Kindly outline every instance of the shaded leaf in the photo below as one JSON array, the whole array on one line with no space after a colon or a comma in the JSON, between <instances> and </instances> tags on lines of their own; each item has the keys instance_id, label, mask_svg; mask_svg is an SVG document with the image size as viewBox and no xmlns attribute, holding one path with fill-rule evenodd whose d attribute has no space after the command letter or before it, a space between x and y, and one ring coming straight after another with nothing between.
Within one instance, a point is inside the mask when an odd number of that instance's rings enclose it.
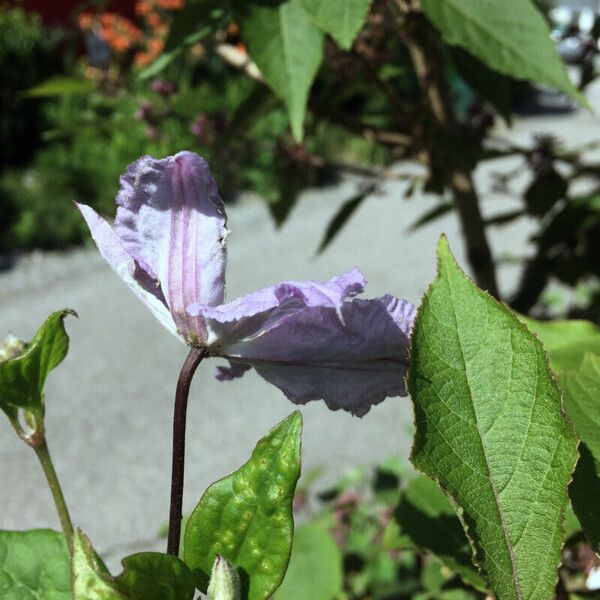
<instances>
[{"instance_id":1,"label":"shaded leaf","mask_svg":"<svg viewBox=\"0 0 600 600\"><path fill-rule=\"evenodd\" d=\"M69 344L69 339L64 327L64 317L77 314L69 308L53 313L39 329L24 353L14 358L0 362L0 407L7 415L11 421L16 422L19 407L35 413L37 418L42 418L44 414L43 389L47 375L52 370L63 360L67 353Z\"/></svg>"},{"instance_id":2,"label":"shaded leaf","mask_svg":"<svg viewBox=\"0 0 600 600\"><path fill-rule=\"evenodd\" d=\"M564 395L565 406L579 436L592 453L596 460L600 462L600 356L590 353L586 353L580 366L575 370L567 372L560 380Z\"/></svg>"},{"instance_id":3,"label":"shaded leaf","mask_svg":"<svg viewBox=\"0 0 600 600\"><path fill-rule=\"evenodd\" d=\"M349 50L365 19L371 0L298 0L317 26L327 33L331 35L340 47L345 50Z\"/></svg>"},{"instance_id":4,"label":"shaded leaf","mask_svg":"<svg viewBox=\"0 0 600 600\"><path fill-rule=\"evenodd\" d=\"M296 483L300 474L300 451L302 420L300 412L294 412L258 443L249 461L237 471L210 486L189 518L185 529L184 548L185 561L196 575L200 590L205 590L216 555L221 555L238 569L242 582L248 589L248 600L262 600L270 597L283 579L290 555L293 530L292 504Z\"/></svg>"},{"instance_id":5,"label":"shaded leaf","mask_svg":"<svg viewBox=\"0 0 600 600\"><path fill-rule=\"evenodd\" d=\"M585 444L579 444L580 457L569 488L569 493L574 511L591 545L596 553L600 555L600 511L598 510L600 494L600 461L595 460L592 454Z\"/></svg>"},{"instance_id":6,"label":"shaded leaf","mask_svg":"<svg viewBox=\"0 0 600 600\"><path fill-rule=\"evenodd\" d=\"M518 317L540 338L548 355L552 369L557 375L579 368L586 352L600 355L600 328L590 322L582 320L570 320L542 321L520 316Z\"/></svg>"},{"instance_id":7,"label":"shaded leaf","mask_svg":"<svg viewBox=\"0 0 600 600\"><path fill-rule=\"evenodd\" d=\"M408 387L414 404L416 432L411 458L415 466L436 480L454 504L475 551L474 558L498 599L549 599L553 597L563 538L567 486L577 458L577 438L561 407L560 392L547 365L542 345L510 311L472 283L455 261L443 236L438 247L438 276L424 297L413 332Z\"/></svg>"},{"instance_id":8,"label":"shaded leaf","mask_svg":"<svg viewBox=\"0 0 600 600\"><path fill-rule=\"evenodd\" d=\"M168 53L182 46L188 46L197 42L215 31L222 22L223 10L223 0L189 0L182 9L175 14L171 21L167 38L165 42L164 52Z\"/></svg>"},{"instance_id":9,"label":"shaded leaf","mask_svg":"<svg viewBox=\"0 0 600 600\"><path fill-rule=\"evenodd\" d=\"M445 42L453 46L458 46L469 52L493 70L518 79L528 80L554 87L567 93L586 107L587 102L570 81L565 68L559 57L544 18L530 0L452 0L422 0L421 5L424 13L440 31Z\"/></svg>"},{"instance_id":10,"label":"shaded leaf","mask_svg":"<svg viewBox=\"0 0 600 600\"><path fill-rule=\"evenodd\" d=\"M236 17L239 23L243 40L247 44L249 53L273 91L285 101L294 137L298 140L302 139L308 93L323 57L323 35L312 23L304 9L293 0L289 0L278 4L252 4L241 3L236 6Z\"/></svg>"},{"instance_id":11,"label":"shaded leaf","mask_svg":"<svg viewBox=\"0 0 600 600\"><path fill-rule=\"evenodd\" d=\"M68 551L63 534L47 529L35 529L27 531L0 531L0 597L4 600L71 600L71 582Z\"/></svg>"},{"instance_id":12,"label":"shaded leaf","mask_svg":"<svg viewBox=\"0 0 600 600\"><path fill-rule=\"evenodd\" d=\"M437 204L431 209L427 211L409 227L408 231L415 231L425 225L450 212L453 208L453 204L450 202L443 202Z\"/></svg>"},{"instance_id":13,"label":"shaded leaf","mask_svg":"<svg viewBox=\"0 0 600 600\"><path fill-rule=\"evenodd\" d=\"M472 55L458 47L453 47L451 51L452 60L457 71L461 78L486 101L490 103L499 114L509 123L511 122L511 84L510 79L491 69Z\"/></svg>"},{"instance_id":14,"label":"shaded leaf","mask_svg":"<svg viewBox=\"0 0 600 600\"><path fill-rule=\"evenodd\" d=\"M344 203L329 223L317 251L318 254L322 253L329 245L364 200L376 189L376 185L374 184L360 191Z\"/></svg>"},{"instance_id":15,"label":"shaded leaf","mask_svg":"<svg viewBox=\"0 0 600 600\"><path fill-rule=\"evenodd\" d=\"M547 172L539 175L531 183L524 193L525 204L529 213L535 216L543 216L560 200L564 198L568 189L568 185L566 181L554 168L550 168Z\"/></svg>"},{"instance_id":16,"label":"shaded leaf","mask_svg":"<svg viewBox=\"0 0 600 600\"><path fill-rule=\"evenodd\" d=\"M436 555L446 566L461 577L464 582L484 592L486 585L479 575L472 561L472 551L456 512L436 483L427 477L421 476L412 480L403 494L395 513L395 518L400 528L400 533L409 537L413 544Z\"/></svg>"},{"instance_id":17,"label":"shaded leaf","mask_svg":"<svg viewBox=\"0 0 600 600\"><path fill-rule=\"evenodd\" d=\"M115 578L115 582L126 594L127 598L134 600L193 600L195 592L195 580L188 566L177 557L156 552L141 552L122 559L123 573Z\"/></svg>"},{"instance_id":18,"label":"shaded leaf","mask_svg":"<svg viewBox=\"0 0 600 600\"><path fill-rule=\"evenodd\" d=\"M309 523L299 526L294 533L294 539L289 566L284 579L280 587L274 595L272 600L304 600L308 598L312 600L332 600L342 591L342 557L339 549L329 533L321 526Z\"/></svg>"},{"instance_id":19,"label":"shaded leaf","mask_svg":"<svg viewBox=\"0 0 600 600\"><path fill-rule=\"evenodd\" d=\"M510 223L516 219L522 217L525 213L523 210L519 209L518 210L512 211L505 213L500 214L494 217L489 218L485 220L485 226L502 226Z\"/></svg>"}]
</instances>

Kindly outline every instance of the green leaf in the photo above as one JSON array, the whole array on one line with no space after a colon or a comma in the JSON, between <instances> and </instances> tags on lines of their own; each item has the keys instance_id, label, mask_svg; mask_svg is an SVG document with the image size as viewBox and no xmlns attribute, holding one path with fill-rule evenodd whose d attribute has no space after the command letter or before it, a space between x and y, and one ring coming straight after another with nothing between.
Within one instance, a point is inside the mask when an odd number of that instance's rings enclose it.
<instances>
[{"instance_id":1,"label":"green leaf","mask_svg":"<svg viewBox=\"0 0 600 600\"><path fill-rule=\"evenodd\" d=\"M88 539L81 531L77 530L74 540L74 550L71 565L73 600L126 600L126 596L119 591L115 582L97 556Z\"/></svg>"},{"instance_id":2,"label":"green leaf","mask_svg":"<svg viewBox=\"0 0 600 600\"><path fill-rule=\"evenodd\" d=\"M434 481L422 475L412 480L407 487L395 512L395 518L400 528L399 534L408 536L413 544L436 555L446 566L461 577L464 582L484 592L486 588L485 583L478 574L472 560L472 551L459 519L453 507Z\"/></svg>"},{"instance_id":3,"label":"green leaf","mask_svg":"<svg viewBox=\"0 0 600 600\"><path fill-rule=\"evenodd\" d=\"M48 97L63 96L79 94L88 94L93 90L93 86L91 80L65 76L55 76L21 93L23 96L35 98L40 97Z\"/></svg>"},{"instance_id":4,"label":"green leaf","mask_svg":"<svg viewBox=\"0 0 600 600\"><path fill-rule=\"evenodd\" d=\"M581 320L549 321L540 321L521 316L518 317L540 338L548 354L553 371L558 375L570 370L577 369L580 365L586 352L589 352L600 355L600 328L589 322Z\"/></svg>"},{"instance_id":5,"label":"green leaf","mask_svg":"<svg viewBox=\"0 0 600 600\"><path fill-rule=\"evenodd\" d=\"M295 530L291 557L288 569L282 584L273 597L273 600L326 600L333 600L342 591L342 556L337 546L329 533L321 526L309 523L300 526Z\"/></svg>"},{"instance_id":6,"label":"green leaf","mask_svg":"<svg viewBox=\"0 0 600 600\"><path fill-rule=\"evenodd\" d=\"M62 534L48 529L36 529L27 531L0 531L0 599L5 600L72 600L68 550Z\"/></svg>"},{"instance_id":7,"label":"green leaf","mask_svg":"<svg viewBox=\"0 0 600 600\"><path fill-rule=\"evenodd\" d=\"M195 580L188 566L177 557L156 552L141 552L122 559L123 573L116 577L115 581L119 588L123 590L131 600L192 600L195 593Z\"/></svg>"},{"instance_id":8,"label":"green leaf","mask_svg":"<svg viewBox=\"0 0 600 600\"><path fill-rule=\"evenodd\" d=\"M413 334L408 386L414 404L416 432L411 458L416 467L436 480L457 508L459 516L475 551L474 558L498 599L551 599L553 595L563 538L567 486L577 458L577 438L561 407L560 392L547 365L542 346L512 312L475 286L460 269L450 251L446 238L442 236L438 248L438 276L426 294L418 314Z\"/></svg>"},{"instance_id":9,"label":"green leaf","mask_svg":"<svg viewBox=\"0 0 600 600\"><path fill-rule=\"evenodd\" d=\"M323 35L312 23L304 9L295 0L289 0L278 4L268 4L240 3L236 10L236 16L250 55L257 65L269 85L286 103L293 134L297 140L301 140L303 135L303 127L309 90L315 77L323 57Z\"/></svg>"},{"instance_id":10,"label":"green leaf","mask_svg":"<svg viewBox=\"0 0 600 600\"><path fill-rule=\"evenodd\" d=\"M468 51L492 69L515 78L528 80L554 87L567 93L583 105L588 106L587 101L570 82L565 68L558 55L547 25L543 17L530 0L443 0L422 0L421 5L424 13L440 31L445 42L452 46L458 46Z\"/></svg>"},{"instance_id":11,"label":"green leaf","mask_svg":"<svg viewBox=\"0 0 600 600\"><path fill-rule=\"evenodd\" d=\"M39 329L24 353L14 358L0 362L0 407L7 415L11 421L16 422L19 408L23 408L35 414L36 418L43 419L44 412L43 389L47 374L63 360L67 353L69 344L69 338L65 331L64 324L64 319L68 314L76 316L75 312L69 309L54 312Z\"/></svg>"},{"instance_id":12,"label":"green leaf","mask_svg":"<svg viewBox=\"0 0 600 600\"><path fill-rule=\"evenodd\" d=\"M298 0L311 17L314 23L321 29L332 36L339 46L346 51L350 49L357 34L363 25L371 0Z\"/></svg>"},{"instance_id":13,"label":"green leaf","mask_svg":"<svg viewBox=\"0 0 600 600\"><path fill-rule=\"evenodd\" d=\"M302 418L299 412L294 412L258 443L249 461L237 471L210 486L189 518L185 531L184 544L185 561L197 577L200 589L205 591L211 569L217 554L222 556L238 569L242 581L248 588L248 600L262 600L268 598L282 581L290 557L293 529L292 503L296 484L300 474L300 455Z\"/></svg>"},{"instance_id":14,"label":"green leaf","mask_svg":"<svg viewBox=\"0 0 600 600\"><path fill-rule=\"evenodd\" d=\"M579 444L580 457L569 488L569 493L574 511L589 541L596 553L600 555L600 513L599 509L600 489L600 461L596 460L585 444Z\"/></svg>"},{"instance_id":15,"label":"green leaf","mask_svg":"<svg viewBox=\"0 0 600 600\"><path fill-rule=\"evenodd\" d=\"M328 225L325 233L317 251L318 254L322 253L329 245L365 199L375 190L376 185L370 185L365 189L360 191L351 198L345 202L333 218Z\"/></svg>"},{"instance_id":16,"label":"green leaf","mask_svg":"<svg viewBox=\"0 0 600 600\"><path fill-rule=\"evenodd\" d=\"M600 461L600 356L587 352L584 357L582 362L578 369L565 373L560 381L564 394L565 406L579 436L592 453L596 460Z\"/></svg>"}]
</instances>

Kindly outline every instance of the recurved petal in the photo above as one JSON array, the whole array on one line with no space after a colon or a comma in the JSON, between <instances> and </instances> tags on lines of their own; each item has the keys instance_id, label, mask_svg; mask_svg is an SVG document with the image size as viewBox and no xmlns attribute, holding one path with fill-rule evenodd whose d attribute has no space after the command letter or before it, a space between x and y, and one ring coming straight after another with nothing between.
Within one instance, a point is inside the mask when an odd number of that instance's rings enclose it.
<instances>
[{"instance_id":1,"label":"recurved petal","mask_svg":"<svg viewBox=\"0 0 600 600\"><path fill-rule=\"evenodd\" d=\"M347 362L333 363L328 366L320 365L254 364L256 371L266 380L280 389L292 403L304 404L310 401L322 399L330 410L344 409L355 416L362 417L375 405L390 397L407 395L405 381L408 366L398 361L383 361Z\"/></svg>"},{"instance_id":2,"label":"recurved petal","mask_svg":"<svg viewBox=\"0 0 600 600\"><path fill-rule=\"evenodd\" d=\"M206 306L199 303L194 303L188 307L188 313L195 317L200 316L206 321L210 332L209 343L228 344L258 335L262 335L277 325L285 318L303 308L310 307L322 307L333 308L339 315L346 299L363 292L366 281L364 277L356 268L349 272L332 278L324 282L307 281L301 282L291 281L264 288L228 303L217 306Z\"/></svg>"},{"instance_id":3,"label":"recurved petal","mask_svg":"<svg viewBox=\"0 0 600 600\"><path fill-rule=\"evenodd\" d=\"M102 256L130 288L138 298L144 302L160 322L173 334L177 336L177 328L167 306L161 289L152 273L148 272L125 248L120 239L111 226L90 207L82 204L77 204L90 230L92 236Z\"/></svg>"},{"instance_id":4,"label":"recurved petal","mask_svg":"<svg viewBox=\"0 0 600 600\"><path fill-rule=\"evenodd\" d=\"M130 165L126 174L121 177L121 189L117 197L118 208L114 228L125 248L136 260L158 279L168 306L178 329L185 338L192 343L206 341L206 332L203 320L188 314L185 310L192 302L214 307L222 302L224 295L226 219L223 205L207 162L196 154L189 152L181 152L173 156L159 160L147 156Z\"/></svg>"},{"instance_id":5,"label":"recurved petal","mask_svg":"<svg viewBox=\"0 0 600 600\"><path fill-rule=\"evenodd\" d=\"M333 308L307 307L289 315L263 334L221 347L221 355L250 364L266 379L281 389L291 401L301 403L322 398L331 409L343 408L357 415L363 415L375 404L390 396L406 395L404 379L408 363L409 339L416 312L412 304L388 295L374 300L356 300L343 304L341 321Z\"/></svg>"}]
</instances>

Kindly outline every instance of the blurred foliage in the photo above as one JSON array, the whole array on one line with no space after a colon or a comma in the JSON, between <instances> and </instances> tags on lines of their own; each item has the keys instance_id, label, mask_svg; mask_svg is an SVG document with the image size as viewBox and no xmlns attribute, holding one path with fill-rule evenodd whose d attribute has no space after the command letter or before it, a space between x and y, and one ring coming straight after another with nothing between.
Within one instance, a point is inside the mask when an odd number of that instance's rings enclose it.
<instances>
[{"instance_id":1,"label":"blurred foliage","mask_svg":"<svg viewBox=\"0 0 600 600\"><path fill-rule=\"evenodd\" d=\"M487 597L486 586L471 561L471 548L454 508L435 482L425 476L416 474L398 458L391 457L371 470L365 468L351 470L330 488L318 493L313 492L320 472L309 472L301 478L295 499L297 519L305 523L298 528L301 537L299 548L293 552L288 574L275 598L302 598L302 591L311 590L311 597L320 600L452 600L482 599ZM584 538L574 513L568 509L566 543L563 550L563 566L557 592L578 592L589 593L585 588L585 577L600 562ZM306 587L307 582L319 582L318 592Z\"/></svg>"},{"instance_id":2,"label":"blurred foliage","mask_svg":"<svg viewBox=\"0 0 600 600\"><path fill-rule=\"evenodd\" d=\"M357 178L356 192L349 194L330 223L324 223L320 251L325 251L367 198L396 176L389 168L400 160L425 161L426 176L398 175L407 182L407 198L420 191L440 195L440 204L413 225L412 230L429 224L455 208L447 170L449 157L468 174L489 157L519 156L531 176L526 190L506 190L522 197L522 206L485 222L486 227L510 227L518 218L531 217L538 223L534 256L525 261L521 286L510 301L520 312L536 311L539 317L552 312L546 302L548 285L557 281L578 291L577 311L600 318L598 207L600 166L582 161L583 153L564 151L556 139L541 138L528 145L489 145L497 118L510 124L515 103L535 102L536 93L529 82L513 79L524 69L535 70L535 64L502 63L500 74L483 38L471 47L457 19L433 26L454 3L428 4L414 17L436 40L453 123L444 132L436 125L426 105L404 34L415 24L401 19L393 1L348 2L348 22L338 24L326 3L304 0L291 10L286 2L241 3L206 0L137 0L134 21L88 4L77 16L80 39L45 31L37 18L17 9L0 11L0 70L2 79L2 167L0 171L0 253L33 248L61 248L88 239L72 201L83 201L110 216L121 172L140 155L165 156L186 147L208 158L225 200L233 201L240 190L252 190L265 199L278 226L292 214L300 192L310 186L334 183L347 175ZM282 20L300 21L322 47L322 61L314 73L312 62L288 77L262 52L265 35L251 24L262 15L264 27L277 36ZM546 44L547 70L562 88L578 98L561 73L561 66ZM288 93L289 85L307 95L306 108ZM546 27L538 17L532 35L543 36ZM501 32L507 46L517 42L506 28ZM83 40L87 55L73 60ZM561 304L563 313L573 309L569 299ZM275 8L281 12L279 22L272 19ZM480 9L470 2L471 17ZM580 192L583 179L590 191ZM526 12L534 17L535 9L528 5ZM485 16L495 27L492 14Z\"/></svg>"}]
</instances>

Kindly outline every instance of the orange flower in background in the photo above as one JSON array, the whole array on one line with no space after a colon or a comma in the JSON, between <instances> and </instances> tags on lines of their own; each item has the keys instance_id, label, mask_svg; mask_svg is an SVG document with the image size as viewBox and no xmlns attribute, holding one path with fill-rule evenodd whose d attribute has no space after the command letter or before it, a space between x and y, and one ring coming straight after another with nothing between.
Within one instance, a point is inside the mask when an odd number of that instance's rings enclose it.
<instances>
[{"instance_id":1,"label":"orange flower in background","mask_svg":"<svg viewBox=\"0 0 600 600\"><path fill-rule=\"evenodd\" d=\"M152 56L157 56L163 50L165 43L163 39L157 38L152 38L147 41L148 50Z\"/></svg>"},{"instance_id":2,"label":"orange flower in background","mask_svg":"<svg viewBox=\"0 0 600 600\"><path fill-rule=\"evenodd\" d=\"M150 13L146 15L146 21L149 26L154 30L161 28L165 23L162 18L158 13L154 12L150 12Z\"/></svg>"},{"instance_id":3,"label":"orange flower in background","mask_svg":"<svg viewBox=\"0 0 600 600\"><path fill-rule=\"evenodd\" d=\"M135 13L141 16L144 16L148 14L153 11L154 7L153 3L147 0L139 0L135 5Z\"/></svg>"},{"instance_id":4,"label":"orange flower in background","mask_svg":"<svg viewBox=\"0 0 600 600\"><path fill-rule=\"evenodd\" d=\"M90 13L84 12L79 14L78 19L78 25L81 30L84 31L90 30L94 22L94 16Z\"/></svg>"},{"instance_id":5,"label":"orange flower in background","mask_svg":"<svg viewBox=\"0 0 600 600\"><path fill-rule=\"evenodd\" d=\"M157 4L162 8L168 10L181 10L185 6L186 2L185 0L157 0Z\"/></svg>"},{"instance_id":6,"label":"orange flower in background","mask_svg":"<svg viewBox=\"0 0 600 600\"><path fill-rule=\"evenodd\" d=\"M147 52L137 52L134 57L134 61L135 65L141 68L147 66L151 61L152 63L153 57Z\"/></svg>"}]
</instances>

